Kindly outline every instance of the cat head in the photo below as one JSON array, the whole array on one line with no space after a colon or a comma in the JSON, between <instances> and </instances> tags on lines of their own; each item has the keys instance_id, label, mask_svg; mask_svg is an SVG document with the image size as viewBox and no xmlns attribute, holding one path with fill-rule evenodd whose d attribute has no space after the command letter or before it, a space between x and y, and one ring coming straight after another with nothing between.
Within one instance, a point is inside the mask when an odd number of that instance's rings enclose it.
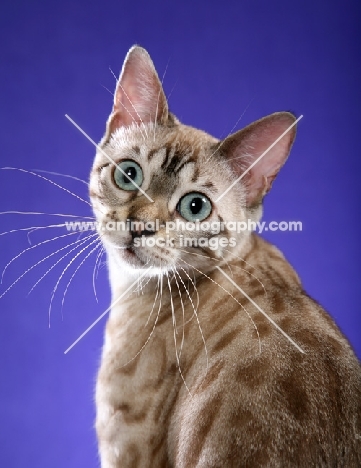
<instances>
[{"instance_id":1,"label":"cat head","mask_svg":"<svg viewBox=\"0 0 361 468\"><path fill-rule=\"evenodd\" d=\"M106 132L98 148L90 178L90 196L98 223L98 230L108 254L110 263L120 271L136 271L152 266L153 271L196 268L209 271L216 265L212 259L227 259L239 253L250 235L248 220L258 221L261 215L263 197L269 190L279 170L286 160L295 136L295 127L274 143L295 121L295 116L286 112L272 114L221 140L217 139L202 131L183 124L170 112L164 91L150 56L143 48L134 45L127 54L115 91L113 108L106 125Z\"/></svg>"}]
</instances>

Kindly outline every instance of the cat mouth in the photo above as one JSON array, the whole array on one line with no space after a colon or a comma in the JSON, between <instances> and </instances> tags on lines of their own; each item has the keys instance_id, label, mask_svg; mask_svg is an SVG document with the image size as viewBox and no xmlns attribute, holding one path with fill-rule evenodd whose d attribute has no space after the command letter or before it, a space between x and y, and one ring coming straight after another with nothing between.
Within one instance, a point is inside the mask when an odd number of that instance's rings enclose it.
<instances>
[{"instance_id":1,"label":"cat mouth","mask_svg":"<svg viewBox=\"0 0 361 468\"><path fill-rule=\"evenodd\" d=\"M125 247L125 248L119 251L121 257L123 261L127 262L130 266L137 267L143 266L147 263L141 259L137 254L135 250L134 246L130 245L126 246Z\"/></svg>"}]
</instances>

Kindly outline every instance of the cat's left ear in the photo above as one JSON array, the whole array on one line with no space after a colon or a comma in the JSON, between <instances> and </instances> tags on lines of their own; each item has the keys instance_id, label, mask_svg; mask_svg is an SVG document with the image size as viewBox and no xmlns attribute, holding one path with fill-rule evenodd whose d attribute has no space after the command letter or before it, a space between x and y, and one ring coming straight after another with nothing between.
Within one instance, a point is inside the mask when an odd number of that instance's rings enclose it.
<instances>
[{"instance_id":1,"label":"cat's left ear","mask_svg":"<svg viewBox=\"0 0 361 468\"><path fill-rule=\"evenodd\" d=\"M168 107L166 97L153 63L147 51L143 48L139 46L133 46L129 51L124 61L122 70L115 91L113 108L107 124L107 133L108 137L118 128L131 125L133 123L140 125L151 122L161 124L165 124L168 119Z\"/></svg>"},{"instance_id":2,"label":"cat's left ear","mask_svg":"<svg viewBox=\"0 0 361 468\"><path fill-rule=\"evenodd\" d=\"M251 124L245 128L228 137L219 144L220 151L226 158L238 178L254 163L253 167L241 178L246 187L246 202L249 207L258 205L262 200L264 196L270 189L272 184L280 169L286 161L296 134L296 129L294 125L275 145L276 140L293 125L296 120L295 116L288 112L278 112L270 115ZM255 162L265 151L264 156L257 162Z\"/></svg>"}]
</instances>

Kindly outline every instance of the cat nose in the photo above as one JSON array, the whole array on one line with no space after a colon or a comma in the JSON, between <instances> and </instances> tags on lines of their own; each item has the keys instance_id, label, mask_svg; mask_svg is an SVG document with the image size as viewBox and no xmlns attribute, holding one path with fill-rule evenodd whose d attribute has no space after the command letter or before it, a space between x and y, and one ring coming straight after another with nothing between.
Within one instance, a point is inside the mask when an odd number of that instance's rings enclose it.
<instances>
[{"instance_id":1,"label":"cat nose","mask_svg":"<svg viewBox=\"0 0 361 468\"><path fill-rule=\"evenodd\" d=\"M155 234L155 232L156 231L145 228L146 222L142 220L135 218L130 218L130 233L132 237L132 240L139 237L146 236L146 237L151 236Z\"/></svg>"}]
</instances>

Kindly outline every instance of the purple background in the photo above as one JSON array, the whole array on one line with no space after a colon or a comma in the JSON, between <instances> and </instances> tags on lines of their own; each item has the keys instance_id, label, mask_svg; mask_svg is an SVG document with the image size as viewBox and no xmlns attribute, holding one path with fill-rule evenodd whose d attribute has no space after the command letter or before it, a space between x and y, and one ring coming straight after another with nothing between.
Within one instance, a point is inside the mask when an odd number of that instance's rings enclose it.
<instances>
[{"instance_id":1,"label":"purple background","mask_svg":"<svg viewBox=\"0 0 361 468\"><path fill-rule=\"evenodd\" d=\"M96 140L100 140L113 98L105 88L113 91L115 83L108 67L118 74L128 47L137 42L148 49L161 76L167 67L165 86L171 108L181 120L221 137L228 133L246 109L237 129L269 113L280 110L293 110L297 115L304 114L293 151L265 203L266 220L302 220L304 228L302 233L268 233L266 237L280 247L299 273L308 292L330 311L361 356L359 301L360 297L360 110L360 2L321 0L294 2L283 0L170 2L98 1L25 2L18 0L2 2L0 15L1 81L1 165L61 172L87 179L95 148L63 117L66 112ZM106 269L102 266L97 283L99 303L94 298L92 279L95 256L89 258L74 279L61 312L62 294L78 260L67 271L54 300L50 330L48 326L48 311L51 292L62 270L70 260L70 255L53 269L28 297L28 291L65 250L30 270L0 301L1 376L0 381L1 420L0 437L0 467L98 467L95 435L92 427L94 418L93 390L102 342L104 319L66 356L62 353L107 307L109 300ZM0 211L13 210L90 215L89 206L46 182L27 174L0 170ZM63 240L31 250L14 262L4 277L2 292L20 275L44 256L65 245ZM29 246L25 232L0 236L1 268L14 256ZM1 215L1 230L61 222L62 218L33 216ZM86 186L78 182L54 176L48 176L86 198ZM33 244L65 232L61 229L50 228L30 235Z\"/></svg>"}]
</instances>

